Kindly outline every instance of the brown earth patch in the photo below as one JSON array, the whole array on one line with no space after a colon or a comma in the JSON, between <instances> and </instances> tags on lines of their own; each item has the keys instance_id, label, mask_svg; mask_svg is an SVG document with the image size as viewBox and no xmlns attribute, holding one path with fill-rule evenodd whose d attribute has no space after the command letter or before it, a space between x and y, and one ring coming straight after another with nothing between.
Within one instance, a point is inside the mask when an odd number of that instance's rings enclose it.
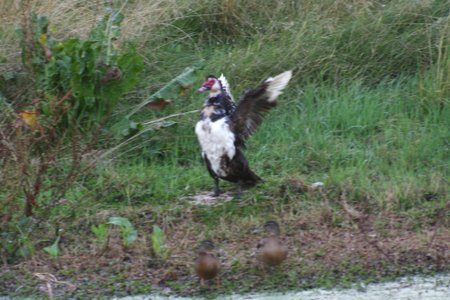
<instances>
[{"instance_id":1,"label":"brown earth patch","mask_svg":"<svg viewBox=\"0 0 450 300\"><path fill-rule=\"evenodd\" d=\"M195 218L194 208L186 208L184 216L163 227L168 239L167 244L170 250L170 256L165 262L152 255L150 238L151 228L146 222L136 225L140 238L128 248L122 246L119 232L112 230L107 249L97 249L92 233L68 239L62 238L60 246L62 255L53 259L41 251L31 259L12 265L4 265L0 272L0 289L3 295L16 292L26 285L28 295L49 294L49 285L53 295L73 296L82 293L82 295L133 294L170 287L186 295L196 294L202 291L193 270L195 251L199 241L205 238L213 238L222 264L221 281L239 282L239 286L258 290L273 273L261 272L254 256L256 244L261 237L252 222L237 224L220 225L212 232ZM344 209L339 212L345 219L339 226L332 226L319 217L321 213L309 213L281 222L282 240L289 249L289 255L282 267L273 271L289 274L289 285L308 280L313 287L315 279L328 274L335 274L337 278L348 275L363 276L382 276L388 274L400 274L418 270L450 271L450 226L445 219L417 230L412 227L409 219L395 214L365 215L363 219L355 218ZM53 281L40 278L37 273L51 274Z\"/></svg>"}]
</instances>

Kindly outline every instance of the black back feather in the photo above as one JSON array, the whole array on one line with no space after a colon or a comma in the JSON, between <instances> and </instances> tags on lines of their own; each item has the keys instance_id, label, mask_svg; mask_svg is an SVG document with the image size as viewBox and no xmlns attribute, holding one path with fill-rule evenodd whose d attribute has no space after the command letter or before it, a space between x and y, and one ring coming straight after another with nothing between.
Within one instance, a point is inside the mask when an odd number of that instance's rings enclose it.
<instances>
[{"instance_id":1,"label":"black back feather","mask_svg":"<svg viewBox=\"0 0 450 300\"><path fill-rule=\"evenodd\" d=\"M277 106L276 100L269 102L269 95L267 92L268 83L264 83L254 90L248 90L242 97L234 112L230 117L233 131L236 135L236 145L245 148L245 140L254 133L263 120L264 113Z\"/></svg>"}]
</instances>

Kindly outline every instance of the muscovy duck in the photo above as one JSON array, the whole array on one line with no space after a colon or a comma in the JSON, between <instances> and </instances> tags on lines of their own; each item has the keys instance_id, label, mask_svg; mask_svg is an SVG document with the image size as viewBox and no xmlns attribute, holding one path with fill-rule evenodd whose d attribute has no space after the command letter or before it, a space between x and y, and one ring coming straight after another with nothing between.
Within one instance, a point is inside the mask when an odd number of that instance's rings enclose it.
<instances>
[{"instance_id":1,"label":"muscovy duck","mask_svg":"<svg viewBox=\"0 0 450 300\"><path fill-rule=\"evenodd\" d=\"M219 79L211 75L207 77L198 92L210 91L201 111L200 119L197 123L195 129L202 151L202 156L206 163L207 168L214 181L214 196L220 195L219 179L237 183L241 186L253 186L262 179L251 170L243 152L247 138L254 133L263 120L263 113L269 110L277 105L277 98L288 83L292 76L292 71L286 71L274 77L270 77L254 90L247 90L242 97L238 105L234 103L228 83L223 75Z\"/></svg>"}]
</instances>

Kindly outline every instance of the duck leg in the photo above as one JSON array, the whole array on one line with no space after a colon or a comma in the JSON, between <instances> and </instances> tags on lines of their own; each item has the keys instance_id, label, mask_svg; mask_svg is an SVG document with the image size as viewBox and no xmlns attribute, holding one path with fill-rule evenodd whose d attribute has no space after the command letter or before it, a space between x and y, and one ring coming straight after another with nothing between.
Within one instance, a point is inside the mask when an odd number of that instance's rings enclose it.
<instances>
[{"instance_id":1,"label":"duck leg","mask_svg":"<svg viewBox=\"0 0 450 300\"><path fill-rule=\"evenodd\" d=\"M241 199L243 194L244 184L244 182L240 181L238 181L237 185L237 189L235 197L237 199Z\"/></svg>"},{"instance_id":2,"label":"duck leg","mask_svg":"<svg viewBox=\"0 0 450 300\"><path fill-rule=\"evenodd\" d=\"M219 288L220 286L220 280L219 276L215 278L217 279L215 280L216 282L215 281L216 285L216 288Z\"/></svg>"},{"instance_id":3,"label":"duck leg","mask_svg":"<svg viewBox=\"0 0 450 300\"><path fill-rule=\"evenodd\" d=\"M214 180L214 186L213 195L214 197L218 197L219 196L221 192L219 186L219 178L215 177Z\"/></svg>"}]
</instances>

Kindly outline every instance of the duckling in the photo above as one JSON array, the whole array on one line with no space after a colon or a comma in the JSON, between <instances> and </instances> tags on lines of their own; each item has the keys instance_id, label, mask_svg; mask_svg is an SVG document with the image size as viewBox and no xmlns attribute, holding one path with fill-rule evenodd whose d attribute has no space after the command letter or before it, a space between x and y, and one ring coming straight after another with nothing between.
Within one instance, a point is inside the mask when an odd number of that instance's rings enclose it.
<instances>
[{"instance_id":1,"label":"duckling","mask_svg":"<svg viewBox=\"0 0 450 300\"><path fill-rule=\"evenodd\" d=\"M220 264L218 259L212 252L214 249L214 245L212 241L208 240L203 240L200 244L197 251L197 257L195 263L195 270L197 274L200 278L200 282L203 287L206 279L207 280L216 278L216 285L219 286L219 279L215 277L219 274Z\"/></svg>"},{"instance_id":2,"label":"duckling","mask_svg":"<svg viewBox=\"0 0 450 300\"><path fill-rule=\"evenodd\" d=\"M287 257L288 252L279 239L280 233L280 229L278 224L274 221L267 221L264 225L264 229L270 233L269 237L264 238L258 242L257 249L257 257L259 261L263 262L265 266L271 267L276 266L282 263Z\"/></svg>"}]
</instances>

